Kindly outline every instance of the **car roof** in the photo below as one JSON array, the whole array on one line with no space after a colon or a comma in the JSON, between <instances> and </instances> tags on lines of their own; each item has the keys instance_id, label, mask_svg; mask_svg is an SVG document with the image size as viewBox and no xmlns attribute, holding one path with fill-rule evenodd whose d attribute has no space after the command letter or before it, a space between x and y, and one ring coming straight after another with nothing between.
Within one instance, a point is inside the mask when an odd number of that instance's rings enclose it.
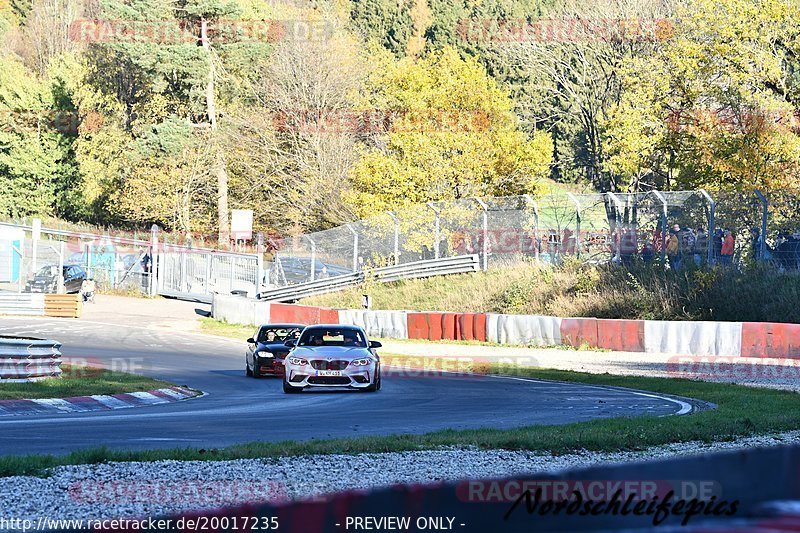
<instances>
[{"instance_id":1,"label":"car roof","mask_svg":"<svg viewBox=\"0 0 800 533\"><path fill-rule=\"evenodd\" d=\"M291 323L271 323L267 324L263 324L259 326L259 329L264 328L302 328L300 329L307 327L303 324Z\"/></svg>"},{"instance_id":2,"label":"car roof","mask_svg":"<svg viewBox=\"0 0 800 533\"><path fill-rule=\"evenodd\" d=\"M339 329L348 330L363 331L362 327L356 325L344 324L316 324L307 326L308 329Z\"/></svg>"}]
</instances>

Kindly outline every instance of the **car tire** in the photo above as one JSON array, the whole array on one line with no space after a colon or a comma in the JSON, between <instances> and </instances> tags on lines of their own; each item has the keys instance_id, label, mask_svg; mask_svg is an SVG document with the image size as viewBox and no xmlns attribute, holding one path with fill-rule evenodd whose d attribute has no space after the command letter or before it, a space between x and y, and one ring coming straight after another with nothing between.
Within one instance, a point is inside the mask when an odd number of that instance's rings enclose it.
<instances>
[{"instance_id":1,"label":"car tire","mask_svg":"<svg viewBox=\"0 0 800 533\"><path fill-rule=\"evenodd\" d=\"M247 377L251 377L253 376L253 372L250 368L246 361L246 375Z\"/></svg>"},{"instance_id":2,"label":"car tire","mask_svg":"<svg viewBox=\"0 0 800 533\"><path fill-rule=\"evenodd\" d=\"M283 392L287 394L295 394L301 392L301 389L296 388L291 386L287 383L285 379L282 382L283 388Z\"/></svg>"}]
</instances>

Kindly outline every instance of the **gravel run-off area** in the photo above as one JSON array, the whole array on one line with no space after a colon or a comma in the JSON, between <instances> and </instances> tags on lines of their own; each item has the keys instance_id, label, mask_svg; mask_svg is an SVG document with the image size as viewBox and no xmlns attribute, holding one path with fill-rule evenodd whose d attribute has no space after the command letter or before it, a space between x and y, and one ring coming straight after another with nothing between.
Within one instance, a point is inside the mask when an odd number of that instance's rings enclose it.
<instances>
[{"instance_id":1,"label":"gravel run-off area","mask_svg":"<svg viewBox=\"0 0 800 533\"><path fill-rule=\"evenodd\" d=\"M176 461L116 463L57 467L46 477L0 477L0 497L3 503L2 517L37 521L44 514L50 519L76 519L142 518L192 510L210 509L246 503L315 498L344 490L373 488L402 483L423 483L529 475L601 464L646 460L763 446L772 446L800 442L800 430L768 436L744 438L729 442L672 444L635 452L569 454L557 456L531 452L461 448L395 453L313 456L225 461L180 462Z\"/></svg>"}]
</instances>

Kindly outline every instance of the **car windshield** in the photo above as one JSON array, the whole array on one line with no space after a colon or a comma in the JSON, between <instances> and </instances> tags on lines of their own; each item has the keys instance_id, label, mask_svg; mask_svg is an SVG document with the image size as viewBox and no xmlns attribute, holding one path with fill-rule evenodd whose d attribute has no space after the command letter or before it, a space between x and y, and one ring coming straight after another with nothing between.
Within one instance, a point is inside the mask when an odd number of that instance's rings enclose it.
<instances>
[{"instance_id":1,"label":"car windshield","mask_svg":"<svg viewBox=\"0 0 800 533\"><path fill-rule=\"evenodd\" d=\"M260 329L258 336L257 341L261 343L281 343L288 339L295 339L299 337L301 330L300 328L265 327Z\"/></svg>"},{"instance_id":2,"label":"car windshield","mask_svg":"<svg viewBox=\"0 0 800 533\"><path fill-rule=\"evenodd\" d=\"M55 277L57 274L58 267L54 265L50 265L41 268L36 275L38 277Z\"/></svg>"},{"instance_id":3,"label":"car windshield","mask_svg":"<svg viewBox=\"0 0 800 533\"><path fill-rule=\"evenodd\" d=\"M306 328L303 333L298 343L299 346L335 346L358 347L366 347L366 342L365 337L361 331L352 329L343 329L333 328L329 329L317 328Z\"/></svg>"}]
</instances>

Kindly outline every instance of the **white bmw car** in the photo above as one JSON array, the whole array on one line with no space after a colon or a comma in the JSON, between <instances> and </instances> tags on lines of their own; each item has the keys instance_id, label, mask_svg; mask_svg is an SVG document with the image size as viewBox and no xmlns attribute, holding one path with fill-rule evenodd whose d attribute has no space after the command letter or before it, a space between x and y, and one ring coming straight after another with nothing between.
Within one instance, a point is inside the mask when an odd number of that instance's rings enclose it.
<instances>
[{"instance_id":1,"label":"white bmw car","mask_svg":"<svg viewBox=\"0 0 800 533\"><path fill-rule=\"evenodd\" d=\"M357 326L345 325L312 325L305 328L298 340L286 340L286 344L291 349L285 359L285 371L283 383L284 392L293 393L312 388L339 389L356 389L373 392L381 388L380 360L376 351L382 345L376 341L369 341L363 329Z\"/></svg>"}]
</instances>

